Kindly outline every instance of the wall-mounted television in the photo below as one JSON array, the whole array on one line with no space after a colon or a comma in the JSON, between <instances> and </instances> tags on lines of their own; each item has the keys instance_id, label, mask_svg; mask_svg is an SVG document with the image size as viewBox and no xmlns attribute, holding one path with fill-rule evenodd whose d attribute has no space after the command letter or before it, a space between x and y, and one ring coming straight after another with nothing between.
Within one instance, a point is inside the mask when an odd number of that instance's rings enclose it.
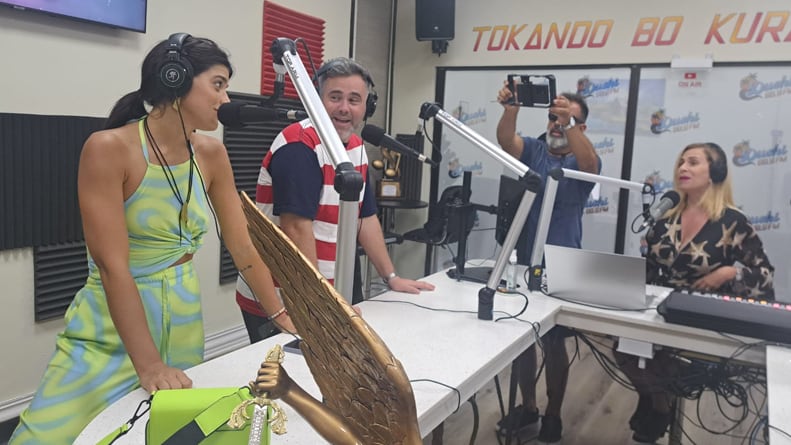
<instances>
[{"instance_id":1,"label":"wall-mounted television","mask_svg":"<svg viewBox=\"0 0 791 445\"><path fill-rule=\"evenodd\" d=\"M147 0L0 0L0 6L5 5L17 9L38 11L49 14L67 17L90 22L98 23L143 33L146 31L146 18Z\"/></svg>"}]
</instances>

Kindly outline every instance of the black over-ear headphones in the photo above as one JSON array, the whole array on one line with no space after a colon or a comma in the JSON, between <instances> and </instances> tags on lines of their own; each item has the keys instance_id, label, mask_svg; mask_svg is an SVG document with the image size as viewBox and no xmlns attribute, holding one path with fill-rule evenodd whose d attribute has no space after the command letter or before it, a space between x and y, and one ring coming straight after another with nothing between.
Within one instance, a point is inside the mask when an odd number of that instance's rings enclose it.
<instances>
[{"instance_id":1,"label":"black over-ear headphones","mask_svg":"<svg viewBox=\"0 0 791 445\"><path fill-rule=\"evenodd\" d=\"M364 119L370 118L375 112L378 99L378 95L374 89L375 85L370 75L366 72L361 73L369 88L368 94L366 100L365 114ZM336 60L331 60L320 67L316 72L314 76L314 81L318 90L320 78L329 71L332 67L340 62Z\"/></svg>"},{"instance_id":2,"label":"black over-ear headphones","mask_svg":"<svg viewBox=\"0 0 791 445\"><path fill-rule=\"evenodd\" d=\"M725 152L718 144L712 142L708 142L703 145L711 149L716 153L717 159L712 159L709 155L709 172L712 183L717 184L722 183L726 178L728 173L727 158Z\"/></svg>"},{"instance_id":3,"label":"black over-ear headphones","mask_svg":"<svg viewBox=\"0 0 791 445\"><path fill-rule=\"evenodd\" d=\"M186 33L175 33L170 35L166 44L166 59L159 69L159 75L161 83L166 91L172 95L174 99L184 96L191 88L193 76L193 68L183 51L183 46L185 41L190 35Z\"/></svg>"}]
</instances>

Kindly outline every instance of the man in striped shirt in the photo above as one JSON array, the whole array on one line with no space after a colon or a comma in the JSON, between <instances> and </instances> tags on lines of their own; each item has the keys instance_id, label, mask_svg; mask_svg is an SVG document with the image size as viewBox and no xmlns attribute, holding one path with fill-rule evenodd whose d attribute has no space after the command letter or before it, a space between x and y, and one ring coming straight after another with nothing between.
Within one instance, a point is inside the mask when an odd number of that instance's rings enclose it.
<instances>
[{"instance_id":1,"label":"man in striped shirt","mask_svg":"<svg viewBox=\"0 0 791 445\"><path fill-rule=\"evenodd\" d=\"M256 200L260 209L280 227L328 280L334 280L338 217L340 198L333 185L335 173L328 150L323 147L315 129L308 118L287 127L277 136L263 161L258 181ZM427 282L411 280L398 276L388 254L377 213L375 198L368 180L368 160L363 142L356 132L374 111L376 95L371 90L373 82L369 73L362 65L348 58L336 58L325 63L317 72L319 91L322 102L356 170L362 174L365 184L359 203L358 241L379 274L392 290L416 294L423 290L433 290L434 286ZM241 278L237 284L237 297L252 343L278 332Z\"/></svg>"}]
</instances>

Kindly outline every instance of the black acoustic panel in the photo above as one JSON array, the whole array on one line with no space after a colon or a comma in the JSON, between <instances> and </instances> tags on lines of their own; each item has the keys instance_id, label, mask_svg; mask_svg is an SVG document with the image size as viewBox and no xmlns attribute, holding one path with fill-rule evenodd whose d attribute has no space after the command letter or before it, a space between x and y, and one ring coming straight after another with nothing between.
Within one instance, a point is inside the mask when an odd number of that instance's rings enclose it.
<instances>
[{"instance_id":1,"label":"black acoustic panel","mask_svg":"<svg viewBox=\"0 0 791 445\"><path fill-rule=\"evenodd\" d=\"M77 197L77 177L79 158L83 143L91 133L103 127L104 119L72 116L53 116L0 113L0 227L0 250L28 247L35 247L83 240Z\"/></svg>"},{"instance_id":2,"label":"black acoustic panel","mask_svg":"<svg viewBox=\"0 0 791 445\"><path fill-rule=\"evenodd\" d=\"M416 201L420 201L423 170L427 165L416 158L409 156L402 156L400 162L401 177L400 184L401 198L407 200ZM395 139L420 153L423 153L423 136L417 137L413 134L397 134Z\"/></svg>"},{"instance_id":3,"label":"black acoustic panel","mask_svg":"<svg viewBox=\"0 0 791 445\"><path fill-rule=\"evenodd\" d=\"M86 246L80 241L75 243L66 243L34 248L34 319L38 322L62 317L79 289L85 284L88 273Z\"/></svg>"},{"instance_id":4,"label":"black acoustic panel","mask_svg":"<svg viewBox=\"0 0 791 445\"><path fill-rule=\"evenodd\" d=\"M455 0L416 0L416 37L418 41L439 40L452 40L455 35Z\"/></svg>"}]
</instances>

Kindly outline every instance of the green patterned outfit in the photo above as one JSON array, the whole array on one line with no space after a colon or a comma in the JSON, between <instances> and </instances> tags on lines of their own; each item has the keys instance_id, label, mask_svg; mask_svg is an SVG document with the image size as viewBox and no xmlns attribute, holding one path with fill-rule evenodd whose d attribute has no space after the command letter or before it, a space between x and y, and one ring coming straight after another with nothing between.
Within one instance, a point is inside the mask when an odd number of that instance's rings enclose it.
<instances>
[{"instance_id":1,"label":"green patterned outfit","mask_svg":"<svg viewBox=\"0 0 791 445\"><path fill-rule=\"evenodd\" d=\"M136 283L145 311L149 330L164 362L169 366L186 369L202 362L204 350L204 336L198 279L191 260L174 267L169 267L185 255L196 252L209 225L208 205L196 164L186 223L179 224L180 204L170 186L161 166L150 163L142 119L139 126L142 149L148 166L142 182L125 204L125 218L128 231L130 271ZM98 269L89 254L89 276L85 285L76 295L65 316L65 330L57 336L56 348L30 406L20 415L20 423L8 444L71 444L90 421L104 409L139 386L138 377L110 316L107 300ZM182 197L186 197L190 165L190 161L170 167Z\"/></svg>"}]
</instances>

